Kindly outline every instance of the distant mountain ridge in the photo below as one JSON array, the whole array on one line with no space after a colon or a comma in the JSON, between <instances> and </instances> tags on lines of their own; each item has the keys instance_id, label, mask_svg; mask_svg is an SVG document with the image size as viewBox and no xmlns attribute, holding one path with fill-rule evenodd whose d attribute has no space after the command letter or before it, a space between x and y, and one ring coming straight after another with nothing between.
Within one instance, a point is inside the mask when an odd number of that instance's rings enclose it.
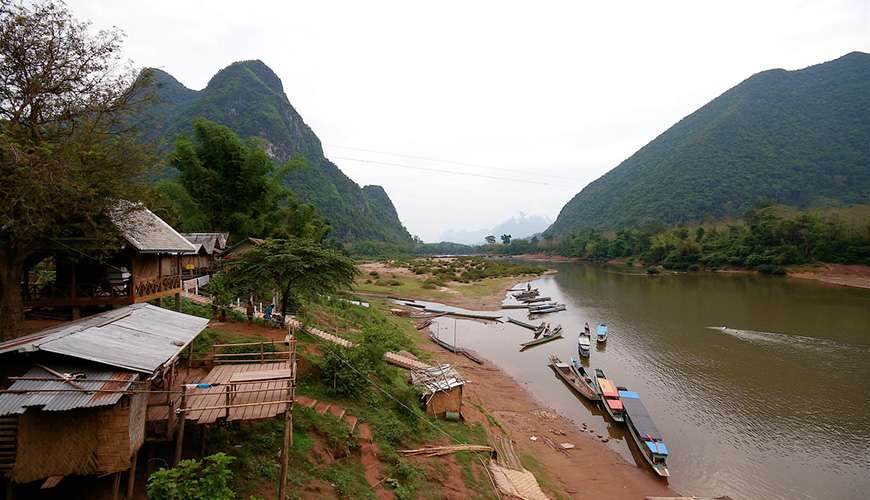
<instances>
[{"instance_id":1,"label":"distant mountain ridge","mask_svg":"<svg viewBox=\"0 0 870 500\"><path fill-rule=\"evenodd\" d=\"M612 170L588 185L565 205L547 234L569 234L586 228L615 229L659 223L666 225L739 215L759 204L778 203L802 207L864 203L870 202L870 54L854 52L835 60L796 71L777 69L756 74L726 92L674 125Z\"/></svg>"},{"instance_id":2,"label":"distant mountain ridge","mask_svg":"<svg viewBox=\"0 0 870 500\"><path fill-rule=\"evenodd\" d=\"M153 89L159 101L147 110L149 129L147 138L158 142L167 151L177 135L190 133L192 120L197 117L203 117L228 127L244 138L255 137L261 140L266 151L279 162L301 156L309 162L309 168L296 170L286 175L285 184L294 190L300 200L312 204L332 224L331 236L343 241L377 240L395 244L411 245L411 237L400 221L395 208L386 192L379 186L366 186L362 188L345 175L324 156L320 141L291 104L284 92L281 79L260 60L235 62L214 75L204 90L198 91L187 88L171 75L158 69L153 69Z\"/></svg>"},{"instance_id":3,"label":"distant mountain ridge","mask_svg":"<svg viewBox=\"0 0 870 500\"><path fill-rule=\"evenodd\" d=\"M441 241L459 243L473 245L479 245L485 243L484 238L488 235L494 235L497 239L503 234L510 234L514 239L530 237L535 234L543 232L553 222L550 218L540 215L532 215L521 212L516 216L514 216L489 230L448 230L441 234Z\"/></svg>"}]
</instances>

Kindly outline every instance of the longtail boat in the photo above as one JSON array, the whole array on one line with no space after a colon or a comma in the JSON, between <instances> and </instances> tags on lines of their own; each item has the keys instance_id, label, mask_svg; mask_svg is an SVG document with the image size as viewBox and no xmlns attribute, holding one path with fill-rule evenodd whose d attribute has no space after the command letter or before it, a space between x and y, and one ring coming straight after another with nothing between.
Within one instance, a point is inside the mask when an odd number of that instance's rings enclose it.
<instances>
[{"instance_id":1,"label":"longtail boat","mask_svg":"<svg viewBox=\"0 0 870 500\"><path fill-rule=\"evenodd\" d=\"M530 316L532 315L552 313L566 310L566 306L563 304L558 304L560 305L548 306L544 308L534 309L530 309Z\"/></svg>"},{"instance_id":2,"label":"longtail boat","mask_svg":"<svg viewBox=\"0 0 870 500\"><path fill-rule=\"evenodd\" d=\"M578 335L578 354L582 357L590 357L590 349L591 341L589 336L582 332Z\"/></svg>"},{"instance_id":3,"label":"longtail boat","mask_svg":"<svg viewBox=\"0 0 870 500\"><path fill-rule=\"evenodd\" d=\"M549 301L551 300L551 297L534 297L536 298L525 299L521 301L525 304L530 304Z\"/></svg>"},{"instance_id":4,"label":"longtail boat","mask_svg":"<svg viewBox=\"0 0 870 500\"><path fill-rule=\"evenodd\" d=\"M619 392L617 388L611 380L607 379L602 369L595 369L595 375L594 379L597 391L600 397L605 410L615 422L621 423L625 421L624 415L625 413L623 404L619 397Z\"/></svg>"},{"instance_id":5,"label":"longtail boat","mask_svg":"<svg viewBox=\"0 0 870 500\"><path fill-rule=\"evenodd\" d=\"M667 465L668 450L660 433L650 417L649 413L641 401L638 394L634 391L620 390L619 395L623 403L626 419L625 419L631 435L640 452L651 467L659 476L666 477L670 476Z\"/></svg>"},{"instance_id":6,"label":"longtail boat","mask_svg":"<svg viewBox=\"0 0 870 500\"><path fill-rule=\"evenodd\" d=\"M534 346L548 342L562 337L561 332L561 325L555 329L549 332L544 333L541 337L521 344L521 351L533 346Z\"/></svg>"},{"instance_id":7,"label":"longtail boat","mask_svg":"<svg viewBox=\"0 0 870 500\"><path fill-rule=\"evenodd\" d=\"M579 376L570 365L561 361L556 355L551 353L549 356L549 364L563 381L576 392L582 396L592 401L597 401L599 398L594 388L591 384L591 379Z\"/></svg>"},{"instance_id":8,"label":"longtail boat","mask_svg":"<svg viewBox=\"0 0 870 500\"><path fill-rule=\"evenodd\" d=\"M598 324L596 331L596 340L599 342L605 342L607 339L608 328L606 324Z\"/></svg>"},{"instance_id":9,"label":"longtail boat","mask_svg":"<svg viewBox=\"0 0 870 500\"><path fill-rule=\"evenodd\" d=\"M591 401L599 401L600 397L597 392L592 375L582 366L578 360L572 357L571 360L571 368L582 383L588 387L592 395L588 397Z\"/></svg>"}]
</instances>

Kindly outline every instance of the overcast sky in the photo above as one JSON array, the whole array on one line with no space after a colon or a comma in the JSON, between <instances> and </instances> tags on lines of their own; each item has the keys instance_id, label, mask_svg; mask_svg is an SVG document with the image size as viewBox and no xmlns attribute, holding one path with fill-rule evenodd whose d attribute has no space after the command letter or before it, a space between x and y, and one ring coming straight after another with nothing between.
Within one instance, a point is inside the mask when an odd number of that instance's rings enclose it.
<instances>
[{"instance_id":1,"label":"overcast sky","mask_svg":"<svg viewBox=\"0 0 870 500\"><path fill-rule=\"evenodd\" d=\"M261 59L281 77L289 99L323 142L327 155L356 183L384 185L409 232L435 242L445 230L490 228L521 211L555 218L563 205L584 186L618 164L683 117L756 72L772 68L797 69L833 59L855 50L870 52L870 1L844 1L599 2L365 1L331 2L118 1L72 0L69 5L77 17L93 21L95 28L117 26L126 32L125 54L139 66L160 67L194 90L203 88L214 73L236 60ZM456 175L443 171L463 172L479 176ZM396 163L404 167L357 161Z\"/></svg>"}]
</instances>

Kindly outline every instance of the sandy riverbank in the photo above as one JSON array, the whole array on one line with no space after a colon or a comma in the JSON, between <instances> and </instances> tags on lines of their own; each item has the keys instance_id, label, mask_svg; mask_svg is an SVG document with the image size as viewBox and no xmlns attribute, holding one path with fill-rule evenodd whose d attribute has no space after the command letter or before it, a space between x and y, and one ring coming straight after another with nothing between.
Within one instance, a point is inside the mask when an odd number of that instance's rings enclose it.
<instances>
[{"instance_id":1,"label":"sandy riverbank","mask_svg":"<svg viewBox=\"0 0 870 500\"><path fill-rule=\"evenodd\" d=\"M431 353L436 361L450 363L457 367L464 376L472 382L465 386L463 412L468 423L481 423L492 436L506 432L515 443L518 454L532 457L539 465L538 470L533 470L540 482L572 499L638 499L648 496L675 496L667 483L655 477L652 472L627 461L607 446L598 435L584 430L535 399L529 391L491 362L477 365L463 356L449 353L427 340L418 344L421 349ZM545 437L555 444L572 443L576 447L566 452L557 451L546 444ZM420 334L428 340L428 328Z\"/></svg>"},{"instance_id":2,"label":"sandy riverbank","mask_svg":"<svg viewBox=\"0 0 870 500\"><path fill-rule=\"evenodd\" d=\"M837 264L825 264L813 270L803 270L795 272L789 272L788 276L793 278L817 280L825 283L862 288L870 288L870 266Z\"/></svg>"}]
</instances>

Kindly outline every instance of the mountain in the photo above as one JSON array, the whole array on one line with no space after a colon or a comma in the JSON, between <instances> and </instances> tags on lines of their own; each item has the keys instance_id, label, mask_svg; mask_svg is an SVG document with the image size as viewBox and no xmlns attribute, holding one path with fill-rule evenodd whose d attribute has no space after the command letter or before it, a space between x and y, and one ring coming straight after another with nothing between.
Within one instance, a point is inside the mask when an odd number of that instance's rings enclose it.
<instances>
[{"instance_id":1,"label":"mountain","mask_svg":"<svg viewBox=\"0 0 870 500\"><path fill-rule=\"evenodd\" d=\"M441 237L441 241L475 245L484 244L484 238L488 235L494 235L498 238L503 234L509 234L514 238L525 238L544 231L553 222L548 217L537 215L531 215L521 212L516 216L512 217L489 230L458 230L452 229L444 232Z\"/></svg>"},{"instance_id":2,"label":"mountain","mask_svg":"<svg viewBox=\"0 0 870 500\"><path fill-rule=\"evenodd\" d=\"M234 62L213 76L205 89L199 91L188 89L168 73L153 68L152 87L157 99L147 110L148 133L146 138L157 142L163 150L169 150L175 137L190 133L192 120L197 117L203 117L226 126L243 138L254 137L262 141L263 147L278 163L300 156L308 160L308 168L291 171L284 180L301 201L313 204L332 226L331 236L343 241L377 240L395 244L411 245L411 237L401 223L390 199L381 186L366 186L362 188L345 175L324 156L320 141L291 104L284 92L281 79L260 60Z\"/></svg>"},{"instance_id":3,"label":"mountain","mask_svg":"<svg viewBox=\"0 0 870 500\"><path fill-rule=\"evenodd\" d=\"M831 206L870 202L870 54L854 52L835 60L796 71L777 69L761 72L747 79L680 121L612 170L587 186L564 206L555 223L547 230L547 234L568 234L584 228L614 229L654 223L672 224L739 215L758 205L775 203L804 207Z\"/></svg>"}]
</instances>

